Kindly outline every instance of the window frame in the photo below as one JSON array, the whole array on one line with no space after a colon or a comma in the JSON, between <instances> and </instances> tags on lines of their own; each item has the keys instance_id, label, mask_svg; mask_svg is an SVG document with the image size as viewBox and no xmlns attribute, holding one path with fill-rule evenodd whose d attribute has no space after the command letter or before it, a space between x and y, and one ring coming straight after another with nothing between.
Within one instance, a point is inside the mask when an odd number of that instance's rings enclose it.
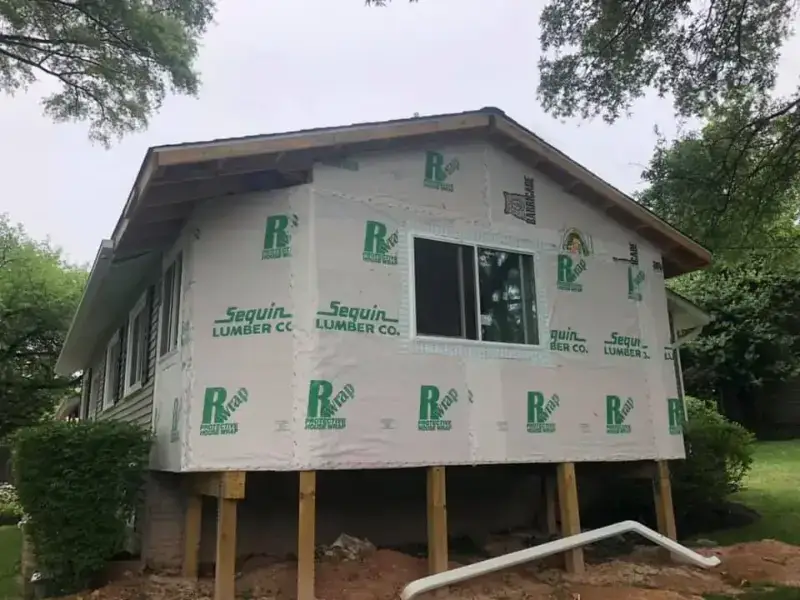
<instances>
[{"instance_id":1,"label":"window frame","mask_svg":"<svg viewBox=\"0 0 800 600\"><path fill-rule=\"evenodd\" d=\"M159 312L158 351L159 360L169 356L180 348L180 316L182 308L182 300L181 296L183 273L183 252L179 251L163 270L160 285L161 294ZM174 268L171 286L167 295L167 273ZM166 314L168 295L169 297L169 315Z\"/></svg>"},{"instance_id":2,"label":"window frame","mask_svg":"<svg viewBox=\"0 0 800 600\"><path fill-rule=\"evenodd\" d=\"M148 349L149 344L148 335L149 327L147 311L147 291L145 291L131 310L127 321L126 350L124 376L125 376L123 397L126 397L142 388L145 378L145 371L142 369L147 369ZM137 365L138 375L138 379L133 383L131 383L132 365L134 354L136 350L133 346L134 342L134 328L136 320L139 316L143 316L141 335L139 341L141 353L140 361Z\"/></svg>"},{"instance_id":3,"label":"window frame","mask_svg":"<svg viewBox=\"0 0 800 600\"><path fill-rule=\"evenodd\" d=\"M409 272L409 329L411 341L416 342L440 344L450 344L485 348L504 349L518 351L538 351L546 348L544 332L541 325L539 284L538 277L538 251L505 245L494 242L484 243L472 239L447 235L418 232L410 232L408 236ZM516 254L530 257L532 261L533 294L536 308L535 312L537 344L522 344L510 342L501 342L476 339L419 334L417 330L417 322L415 256L415 239L420 239L473 248L473 264L477 335L482 336L480 287L479 254L480 249Z\"/></svg>"},{"instance_id":4,"label":"window frame","mask_svg":"<svg viewBox=\"0 0 800 600\"><path fill-rule=\"evenodd\" d=\"M115 361L117 371L120 375L121 368L120 361L122 350L120 330L116 330L106 347L105 357L104 374L103 391L101 411L105 411L111 408L115 405L115 398L116 390L112 388L111 383L112 380L110 376L111 369L114 365L110 359L114 346L119 346L119 358ZM116 384L119 385L119 380Z\"/></svg>"}]
</instances>

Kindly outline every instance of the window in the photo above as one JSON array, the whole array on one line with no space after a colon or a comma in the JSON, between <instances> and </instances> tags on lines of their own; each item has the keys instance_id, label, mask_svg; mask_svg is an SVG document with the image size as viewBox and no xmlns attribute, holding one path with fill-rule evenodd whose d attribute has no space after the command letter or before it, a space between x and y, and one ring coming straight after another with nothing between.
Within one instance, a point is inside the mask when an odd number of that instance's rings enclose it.
<instances>
[{"instance_id":1,"label":"window","mask_svg":"<svg viewBox=\"0 0 800 600\"><path fill-rule=\"evenodd\" d=\"M162 304L160 324L160 352L161 356L177 348L178 342L180 307L182 264L182 255L178 254L175 260L164 273L162 285Z\"/></svg>"},{"instance_id":2,"label":"window","mask_svg":"<svg viewBox=\"0 0 800 600\"><path fill-rule=\"evenodd\" d=\"M539 345L539 338L534 277L533 257L529 255L471 245L460 244L422 238L414 238L414 270L416 325L416 335L452 338L506 344Z\"/></svg>"},{"instance_id":3,"label":"window","mask_svg":"<svg viewBox=\"0 0 800 600\"><path fill-rule=\"evenodd\" d=\"M134 307L129 316L128 325L126 359L125 395L137 391L142 385L146 376L147 370L148 328L147 293L145 292Z\"/></svg>"},{"instance_id":4,"label":"window","mask_svg":"<svg viewBox=\"0 0 800 600\"><path fill-rule=\"evenodd\" d=\"M102 407L104 411L115 404L119 394L120 375L121 369L122 348L120 332L118 330L112 338L108 346L106 353L105 376L105 382Z\"/></svg>"}]
</instances>

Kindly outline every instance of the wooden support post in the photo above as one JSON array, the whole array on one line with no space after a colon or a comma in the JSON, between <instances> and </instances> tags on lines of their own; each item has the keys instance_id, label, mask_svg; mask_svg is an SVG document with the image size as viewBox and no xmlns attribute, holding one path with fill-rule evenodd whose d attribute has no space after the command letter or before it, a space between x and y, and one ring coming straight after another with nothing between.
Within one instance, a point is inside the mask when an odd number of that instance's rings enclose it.
<instances>
[{"instance_id":1,"label":"wooden support post","mask_svg":"<svg viewBox=\"0 0 800 600\"><path fill-rule=\"evenodd\" d=\"M665 461L657 461L656 466L656 473L653 479L653 486L657 523L659 533L673 540L677 540L677 535L673 503L670 477L669 464Z\"/></svg>"},{"instance_id":2,"label":"wooden support post","mask_svg":"<svg viewBox=\"0 0 800 600\"><path fill-rule=\"evenodd\" d=\"M316 471L301 471L299 475L299 502L298 541L297 600L315 600L315 535L316 493Z\"/></svg>"},{"instance_id":3,"label":"wooden support post","mask_svg":"<svg viewBox=\"0 0 800 600\"><path fill-rule=\"evenodd\" d=\"M208 478L199 478L202 483L200 492L216 495L218 511L217 519L216 560L214 600L234 600L235 596L237 520L237 503L238 499L244 498L245 486L245 472L233 472L214 473Z\"/></svg>"},{"instance_id":4,"label":"wooden support post","mask_svg":"<svg viewBox=\"0 0 800 600\"><path fill-rule=\"evenodd\" d=\"M198 568L202 521L202 496L190 492L187 503L185 516L184 533L184 552L182 573L184 577L188 578L197 579L198 575Z\"/></svg>"},{"instance_id":5,"label":"wooden support post","mask_svg":"<svg viewBox=\"0 0 800 600\"><path fill-rule=\"evenodd\" d=\"M543 478L545 513L546 520L545 523L546 533L549 535L554 535L558 533L557 510L558 510L557 493L556 477L550 474L546 474Z\"/></svg>"},{"instance_id":6,"label":"wooden support post","mask_svg":"<svg viewBox=\"0 0 800 600\"><path fill-rule=\"evenodd\" d=\"M215 587L214 600L235 600L235 580L237 509L237 500L225 498L218 498L216 554Z\"/></svg>"},{"instance_id":7,"label":"wooden support post","mask_svg":"<svg viewBox=\"0 0 800 600\"><path fill-rule=\"evenodd\" d=\"M562 536L566 537L581 533L577 486L574 463L559 463L557 467L557 483L560 512ZM585 569L583 548L576 548L565 552L565 564L567 572L578 574L583 573Z\"/></svg>"},{"instance_id":8,"label":"wooden support post","mask_svg":"<svg viewBox=\"0 0 800 600\"><path fill-rule=\"evenodd\" d=\"M428 539L428 562L430 575L448 570L449 563L448 552L446 494L446 482L445 467L429 467L427 471L427 517Z\"/></svg>"}]
</instances>

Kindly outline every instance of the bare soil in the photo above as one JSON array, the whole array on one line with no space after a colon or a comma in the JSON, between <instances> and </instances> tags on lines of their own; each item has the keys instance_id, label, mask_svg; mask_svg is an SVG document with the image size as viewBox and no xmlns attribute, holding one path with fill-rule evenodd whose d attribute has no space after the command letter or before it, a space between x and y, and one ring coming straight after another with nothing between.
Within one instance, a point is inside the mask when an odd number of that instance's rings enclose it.
<instances>
[{"instance_id":1,"label":"bare soil","mask_svg":"<svg viewBox=\"0 0 800 600\"><path fill-rule=\"evenodd\" d=\"M530 566L494 574L452 587L442 596L468 600L701 600L704 594L735 594L746 584L777 584L800 587L800 547L771 540L700 550L704 555L717 555L723 560L719 568L704 570L671 562L651 548L641 548L622 559L587 565L586 574L568 576L560 569L547 565ZM407 583L426 574L426 560L382 548L354 561L327 557L320 558L317 567L317 597L321 600L388 600L397 598L400 591ZM74 600L203 600L213 598L213 582L207 578L194 583L178 578L128 572L104 588L70 597ZM241 598L278 600L295 600L296 565L292 563L262 560L245 563L237 584L237 592Z\"/></svg>"}]
</instances>

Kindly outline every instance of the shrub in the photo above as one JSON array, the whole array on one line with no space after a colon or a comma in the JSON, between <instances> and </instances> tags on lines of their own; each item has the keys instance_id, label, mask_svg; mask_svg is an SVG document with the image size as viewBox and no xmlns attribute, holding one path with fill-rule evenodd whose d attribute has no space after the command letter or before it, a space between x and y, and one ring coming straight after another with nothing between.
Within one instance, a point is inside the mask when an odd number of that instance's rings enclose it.
<instances>
[{"instance_id":1,"label":"shrub","mask_svg":"<svg viewBox=\"0 0 800 600\"><path fill-rule=\"evenodd\" d=\"M16 490L13 485L6 483L0 483L0 525L17 524L22 516L22 509L17 494Z\"/></svg>"},{"instance_id":2,"label":"shrub","mask_svg":"<svg viewBox=\"0 0 800 600\"><path fill-rule=\"evenodd\" d=\"M674 508L679 534L683 536L726 527L730 521L727 499L730 494L740 489L743 480L751 467L754 437L743 427L728 420L715 409L714 405L692 397L686 397L688 420L684 428L685 460L670 461ZM655 526L655 514L652 487L649 481L616 477L604 479L604 487L614 491L589 500L582 508L585 525L593 527L627 519L637 520Z\"/></svg>"},{"instance_id":3,"label":"shrub","mask_svg":"<svg viewBox=\"0 0 800 600\"><path fill-rule=\"evenodd\" d=\"M89 587L104 568L107 561L123 548L126 534L126 517L134 510L137 494L142 484L150 447L150 432L133 425L116 422L75 422L55 421L18 431L13 438L13 465L20 502L28 520L26 527L31 536L39 568L49 582L51 594L68 594Z\"/></svg>"},{"instance_id":4,"label":"shrub","mask_svg":"<svg viewBox=\"0 0 800 600\"><path fill-rule=\"evenodd\" d=\"M729 495L739 490L752 464L754 436L740 425L729 420L719 413L713 404L691 397L686 397L688 418L684 435L686 454L686 461L675 461L672 466L673 493L677 512L696 511L717 506L724 502Z\"/></svg>"}]
</instances>

